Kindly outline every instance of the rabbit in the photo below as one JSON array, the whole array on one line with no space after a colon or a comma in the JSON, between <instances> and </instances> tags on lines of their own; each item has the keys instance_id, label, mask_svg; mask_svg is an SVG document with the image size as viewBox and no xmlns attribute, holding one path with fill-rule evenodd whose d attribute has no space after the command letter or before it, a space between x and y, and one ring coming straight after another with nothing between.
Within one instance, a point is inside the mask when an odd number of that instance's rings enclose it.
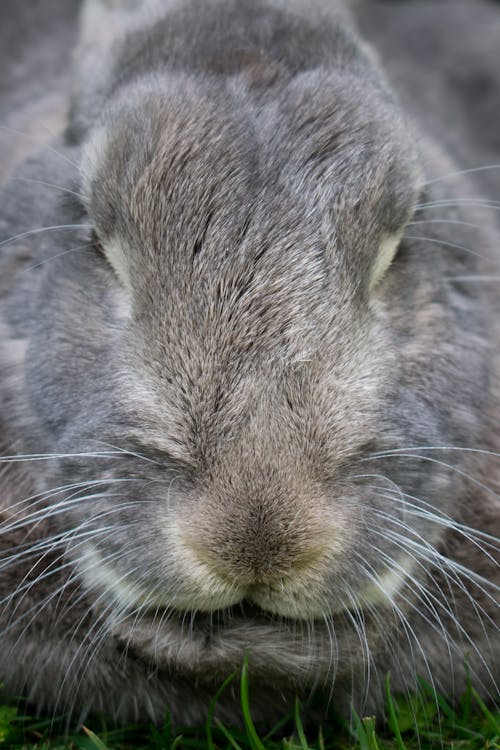
<instances>
[{"instance_id":1,"label":"rabbit","mask_svg":"<svg viewBox=\"0 0 500 750\"><path fill-rule=\"evenodd\" d=\"M355 9L334 0L172 0L132 3L121 0L84 0L64 127L47 148L35 149L8 173L0 205L0 544L0 677L10 694L24 696L38 711L68 713L75 722L98 710L117 722L162 721L167 709L177 726L203 722L216 689L248 659L253 718L271 723L296 696L322 695L322 705L383 715L386 674L393 692L416 692L421 677L452 699L458 699L470 676L483 699L493 704L499 692L498 547L500 475L499 228L487 188L460 163L460 153L476 154L472 129L436 127L425 106L419 117L418 87L397 80L398 65L360 34ZM225 721L239 722L239 697L234 681L221 696L216 710Z\"/></svg>"}]
</instances>

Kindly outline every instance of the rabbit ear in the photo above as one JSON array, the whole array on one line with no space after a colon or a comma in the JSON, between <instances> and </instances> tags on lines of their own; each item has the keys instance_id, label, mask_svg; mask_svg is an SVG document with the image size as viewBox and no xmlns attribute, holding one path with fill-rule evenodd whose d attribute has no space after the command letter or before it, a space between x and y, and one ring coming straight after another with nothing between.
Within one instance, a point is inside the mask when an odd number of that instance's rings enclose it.
<instances>
[{"instance_id":1,"label":"rabbit ear","mask_svg":"<svg viewBox=\"0 0 500 750\"><path fill-rule=\"evenodd\" d=\"M134 3L129 0L85 0L81 8L79 40L74 55L72 96L68 132L71 139L79 142L98 117L102 109L103 99L109 85L116 54L114 45L139 23L139 15L148 3L138 0Z\"/></svg>"},{"instance_id":2,"label":"rabbit ear","mask_svg":"<svg viewBox=\"0 0 500 750\"><path fill-rule=\"evenodd\" d=\"M106 97L117 78L116 64L120 49L129 34L155 23L158 18L164 16L167 10L180 4L183 0L84 0L80 15L80 32L73 63L73 83L68 133L70 140L78 142L88 133L89 129L99 117Z\"/></svg>"},{"instance_id":3,"label":"rabbit ear","mask_svg":"<svg viewBox=\"0 0 500 750\"><path fill-rule=\"evenodd\" d=\"M96 46L108 44L121 35L141 14L144 19L144 14L152 4L151 0L85 0L81 9L80 34L81 44Z\"/></svg>"}]
</instances>

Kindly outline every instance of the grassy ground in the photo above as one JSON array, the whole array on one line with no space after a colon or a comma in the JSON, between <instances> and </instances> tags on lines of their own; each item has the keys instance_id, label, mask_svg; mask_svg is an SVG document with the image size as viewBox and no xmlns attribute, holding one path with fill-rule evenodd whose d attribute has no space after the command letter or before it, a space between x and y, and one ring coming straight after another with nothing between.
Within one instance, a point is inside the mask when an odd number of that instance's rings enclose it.
<instances>
[{"instance_id":1,"label":"grassy ground","mask_svg":"<svg viewBox=\"0 0 500 750\"><path fill-rule=\"evenodd\" d=\"M245 664L240 676L233 675L221 686L212 703L205 726L185 731L172 727L167 717L161 729L148 725L132 726L121 729L108 729L102 719L96 719L77 733L64 736L64 719L40 721L23 715L20 708L8 703L0 707L0 747L15 750L122 750L136 749L167 750L286 750L346 750L352 748L365 750L500 750L500 711L490 711L470 684L457 709L453 707L441 696L437 696L425 681L421 681L420 695L403 699L392 697L387 679L387 724L378 726L373 717L359 717L354 713L349 723L332 714L327 718L322 726L306 732L301 721L301 708L297 700L294 709L267 735L259 734L252 721L248 697L248 672ZM240 730L224 726L214 715L218 697L232 679L240 679L241 710L244 729Z\"/></svg>"}]
</instances>

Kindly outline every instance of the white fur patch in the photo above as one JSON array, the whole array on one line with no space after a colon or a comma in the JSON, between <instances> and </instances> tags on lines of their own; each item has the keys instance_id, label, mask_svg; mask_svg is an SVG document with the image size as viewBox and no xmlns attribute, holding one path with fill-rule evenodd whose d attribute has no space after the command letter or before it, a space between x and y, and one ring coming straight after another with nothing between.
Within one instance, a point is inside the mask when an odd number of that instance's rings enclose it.
<instances>
[{"instance_id":1,"label":"white fur patch","mask_svg":"<svg viewBox=\"0 0 500 750\"><path fill-rule=\"evenodd\" d=\"M235 586L229 586L211 574L206 567L184 551L177 555L179 562L187 568L185 575L176 578L174 582L165 580L165 591L154 593L132 581L127 573L122 573L106 562L95 548L89 543L78 560L78 567L87 589L96 591L105 604L112 600L122 608L131 610L141 606L146 607L169 607L183 611L212 611L228 607L240 601L243 593Z\"/></svg>"},{"instance_id":2,"label":"white fur patch","mask_svg":"<svg viewBox=\"0 0 500 750\"><path fill-rule=\"evenodd\" d=\"M391 568L379 576L377 582L370 583L362 590L359 599L361 608L366 603L377 605L384 604L393 605L395 597L402 588L411 572L411 566L409 563L406 567L402 560L396 568Z\"/></svg>"},{"instance_id":3,"label":"white fur patch","mask_svg":"<svg viewBox=\"0 0 500 750\"><path fill-rule=\"evenodd\" d=\"M131 291L131 284L126 256L122 243L115 237L102 246L107 259L115 271L121 283L127 290Z\"/></svg>"},{"instance_id":4,"label":"white fur patch","mask_svg":"<svg viewBox=\"0 0 500 750\"><path fill-rule=\"evenodd\" d=\"M109 134L106 128L102 126L94 129L91 137L87 142L83 150L80 165L82 180L83 194L89 201L92 189L92 180L94 176L96 165L102 164L105 158L105 155L109 140Z\"/></svg>"},{"instance_id":5,"label":"white fur patch","mask_svg":"<svg viewBox=\"0 0 500 750\"><path fill-rule=\"evenodd\" d=\"M117 320L123 324L127 323L131 320L132 314L132 300L128 290L123 289L123 287L115 284L110 292L114 311Z\"/></svg>"},{"instance_id":6,"label":"white fur patch","mask_svg":"<svg viewBox=\"0 0 500 750\"><path fill-rule=\"evenodd\" d=\"M370 282L370 289L373 289L379 281L383 278L396 254L397 249L401 241L402 233L396 235L392 235L383 240L380 245L375 263L372 270Z\"/></svg>"},{"instance_id":7,"label":"white fur patch","mask_svg":"<svg viewBox=\"0 0 500 750\"><path fill-rule=\"evenodd\" d=\"M93 546L86 545L81 556L77 562L85 585L89 589L94 589L105 592L106 601L113 600L125 607L132 608L147 598L138 586L130 581L126 575L120 574L110 565L103 561L101 556Z\"/></svg>"}]
</instances>

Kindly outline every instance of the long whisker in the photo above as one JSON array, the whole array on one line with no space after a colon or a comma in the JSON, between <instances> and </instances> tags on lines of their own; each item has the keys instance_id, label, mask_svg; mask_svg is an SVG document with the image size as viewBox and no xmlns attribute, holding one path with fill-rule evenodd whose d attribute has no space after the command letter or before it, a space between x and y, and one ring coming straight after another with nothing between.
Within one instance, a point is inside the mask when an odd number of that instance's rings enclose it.
<instances>
[{"instance_id":1,"label":"long whisker","mask_svg":"<svg viewBox=\"0 0 500 750\"><path fill-rule=\"evenodd\" d=\"M66 670L66 674L61 683L58 694L57 703L59 702L62 692L71 672L71 668L75 663L85 644L104 620L104 627L107 628L107 615L110 611L114 613L116 610L116 603L114 600L104 608L102 613L98 615L90 628L86 633L84 638L76 649ZM85 612L74 627L74 631L67 646L67 650L70 651L75 638L79 632L86 616ZM107 601L109 597L110 591L106 588L93 602L94 609L102 601ZM138 565L136 567L128 570L116 580L119 582L132 575L138 571ZM122 549L118 558L126 556L127 550ZM90 660L86 659L87 665L90 665ZM92 638L90 645L94 642Z\"/></svg>"},{"instance_id":2,"label":"long whisker","mask_svg":"<svg viewBox=\"0 0 500 750\"><path fill-rule=\"evenodd\" d=\"M95 245L91 242L71 248L44 259L37 263L29 266L22 270L20 274L25 274L34 270L46 264L51 261L55 260L59 258L75 252L91 248Z\"/></svg>"},{"instance_id":3,"label":"long whisker","mask_svg":"<svg viewBox=\"0 0 500 750\"><path fill-rule=\"evenodd\" d=\"M460 244L445 240L423 236L407 235L405 233L405 239L423 241L442 246L460 250L468 254L481 259L486 259L484 255L465 246Z\"/></svg>"},{"instance_id":4,"label":"long whisker","mask_svg":"<svg viewBox=\"0 0 500 750\"><path fill-rule=\"evenodd\" d=\"M493 581L486 578L475 571L468 568L457 561L447 557L434 548L413 529L404 523L405 531L411 531L414 536L420 537L423 541L422 543L403 535L393 531L387 530L387 534L405 544L413 550L422 553L429 562L437 564L438 563L448 569L462 575L476 585L485 597L489 598L493 603L497 603L493 595L488 591L488 587L500 593L500 586ZM396 519L391 519L396 523ZM398 525L402 525L401 521Z\"/></svg>"},{"instance_id":5,"label":"long whisker","mask_svg":"<svg viewBox=\"0 0 500 750\"><path fill-rule=\"evenodd\" d=\"M422 183L422 188L450 178L462 176L468 174L477 173L485 171L500 169L500 164L495 164L491 165L486 165L468 169L451 172L441 176L432 179Z\"/></svg>"},{"instance_id":6,"label":"long whisker","mask_svg":"<svg viewBox=\"0 0 500 750\"><path fill-rule=\"evenodd\" d=\"M142 500L134 501L120 502L112 507L100 512L89 517L77 527L62 531L47 537L43 538L35 543L31 542L26 542L9 548L3 555L5 559L0 565L0 570L10 567L13 563L20 559L26 559L33 556L36 556L38 552L48 549L49 551L71 539L78 529L98 518L106 517L108 515L119 512L125 509L138 508L143 507L146 502L154 502ZM108 493L102 493L101 497L113 497ZM87 499L83 496L82 500ZM2 557L0 554L0 561Z\"/></svg>"},{"instance_id":7,"label":"long whisker","mask_svg":"<svg viewBox=\"0 0 500 750\"><path fill-rule=\"evenodd\" d=\"M475 642L454 613L449 608L446 598L442 600L433 594L429 589L425 589L427 597L430 597L451 619L454 625L466 640L478 657L485 668L494 685L495 682L494 677L484 656L480 651ZM452 579L468 597L477 614L486 636L487 636L482 619L484 616L492 622L491 617L477 603L458 578L454 575ZM402 549L409 556L414 557L408 550L407 545L409 540L404 536L397 534L393 534L387 531L385 533L374 530L375 533L386 541L391 541ZM423 559L436 566L447 580L448 574L446 568L433 558L429 558L424 555ZM405 598L418 615L423 616L420 608L413 604ZM412 582L417 585L420 590L421 585L412 577ZM379 554L384 553L378 549ZM426 617L427 623L431 624ZM400 591L398 596L402 596ZM423 602L420 598L418 602ZM440 619L438 615L438 623Z\"/></svg>"},{"instance_id":8,"label":"long whisker","mask_svg":"<svg viewBox=\"0 0 500 750\"><path fill-rule=\"evenodd\" d=\"M24 590L25 586L17 586L15 591L11 593L2 599L0 599L0 605L4 604L13 598L13 596L17 596L20 592ZM48 553L47 550L41 558L37 560L24 576L23 581L25 581L40 562L40 561L44 559ZM36 580L42 580L49 575L53 575L55 571L51 571L49 572L45 572ZM69 562L63 565L60 569L64 569L73 564ZM33 586L33 582L29 580L27 587L28 589ZM121 507L117 505L111 510L116 511ZM70 529L68 533L70 537L73 532L74 534L74 529ZM101 497L106 495L106 493L102 493Z\"/></svg>"},{"instance_id":9,"label":"long whisker","mask_svg":"<svg viewBox=\"0 0 500 750\"><path fill-rule=\"evenodd\" d=\"M61 186L55 184L47 181L37 179L24 177L11 177L8 181L17 181L30 183L48 187L58 190L58 191L73 195L82 200L84 199L84 196L81 194L68 188Z\"/></svg>"},{"instance_id":10,"label":"long whisker","mask_svg":"<svg viewBox=\"0 0 500 750\"><path fill-rule=\"evenodd\" d=\"M72 490L109 484L109 485L122 482L126 483L128 482L143 481L148 482L152 480L142 480L138 478L119 478L95 480L90 480L63 485L39 492L15 502L2 509L3 513L9 516L9 520L13 519L38 505L42 505L52 498L63 492ZM0 532L5 529L5 524L0 524Z\"/></svg>"},{"instance_id":11,"label":"long whisker","mask_svg":"<svg viewBox=\"0 0 500 750\"><path fill-rule=\"evenodd\" d=\"M452 219L420 219L408 222L407 226L411 226L423 224L445 224L461 226L466 226L472 228L479 229L483 229L485 228L475 223Z\"/></svg>"},{"instance_id":12,"label":"long whisker","mask_svg":"<svg viewBox=\"0 0 500 750\"><path fill-rule=\"evenodd\" d=\"M44 232L53 231L66 231L78 229L92 229L92 224L66 224L64 225L57 225L29 230L10 237L0 242L0 247L8 244L14 241L39 234Z\"/></svg>"},{"instance_id":13,"label":"long whisker","mask_svg":"<svg viewBox=\"0 0 500 750\"><path fill-rule=\"evenodd\" d=\"M390 604L393 611L396 614L405 634L409 646L411 657L414 667L414 674L416 671L416 660L413 645L414 642L419 650L430 681L436 695L437 691L434 681L433 673L430 667L426 653L408 619L393 599L391 599ZM354 551L355 556L359 559L364 573L368 578L382 593L387 598L387 593L378 573L360 554Z\"/></svg>"},{"instance_id":14,"label":"long whisker","mask_svg":"<svg viewBox=\"0 0 500 750\"><path fill-rule=\"evenodd\" d=\"M41 574L34 579L25 581L33 570L57 545L52 545L51 549L47 550L21 581L12 594L7 598L16 600L14 608L10 614L9 622L2 630L3 635L11 629L18 626L22 621L34 611L34 614L17 638L16 645L22 638L24 634L41 612L55 597L60 595L68 586L73 581L73 577L69 577L56 591L51 593L43 605L37 602L21 615L14 619L25 598L29 592L43 580L52 576L56 576L63 571L72 569L71 561L56 566L52 564ZM89 532L80 532L71 537L72 540L79 540L75 548L87 543L89 536L94 539L104 533L104 540L121 527L117 524L94 529ZM64 557L64 549L54 562L62 561ZM65 539L66 543L70 536Z\"/></svg>"},{"instance_id":15,"label":"long whisker","mask_svg":"<svg viewBox=\"0 0 500 750\"><path fill-rule=\"evenodd\" d=\"M463 198L457 198L455 199L443 199L421 204L417 204L414 211L419 212L426 210L436 208L462 206L472 206L473 208L499 210L500 208L500 201L497 201L485 199Z\"/></svg>"},{"instance_id":16,"label":"long whisker","mask_svg":"<svg viewBox=\"0 0 500 750\"><path fill-rule=\"evenodd\" d=\"M442 281L470 282L475 283L496 283L500 282L500 276L463 275L465 276L458 276L442 277Z\"/></svg>"},{"instance_id":17,"label":"long whisker","mask_svg":"<svg viewBox=\"0 0 500 750\"><path fill-rule=\"evenodd\" d=\"M158 465L162 465L159 462L136 451L124 448L105 441L100 440L96 441L103 445L107 446L113 449L112 453L130 455L140 459L144 461Z\"/></svg>"},{"instance_id":18,"label":"long whisker","mask_svg":"<svg viewBox=\"0 0 500 750\"><path fill-rule=\"evenodd\" d=\"M491 562L497 564L497 562L488 551L485 547L489 547L495 551L500 551L500 540L491 535L455 521L450 516L439 511L439 515L406 500L386 489L390 494L382 496L397 502L404 506L404 512L442 526L447 529L452 530L460 534L477 547L483 554L489 558ZM413 496L405 493L405 497L420 502ZM480 543L475 537L481 537ZM429 503L425 503L426 506L432 507Z\"/></svg>"},{"instance_id":19,"label":"long whisker","mask_svg":"<svg viewBox=\"0 0 500 750\"><path fill-rule=\"evenodd\" d=\"M66 155L62 153L49 144L43 144L41 148L50 150L50 151L69 164L79 170L79 166L78 163L71 159ZM29 133L27 133L17 129L15 129L5 125L0 125L0 129L6 132L8 132L16 135L20 135L29 140L38 141L37 137ZM49 131L48 131L46 127L44 129L48 132L51 137L55 138L55 135Z\"/></svg>"},{"instance_id":20,"label":"long whisker","mask_svg":"<svg viewBox=\"0 0 500 750\"><path fill-rule=\"evenodd\" d=\"M0 456L0 463L17 463L29 461L35 461L61 459L74 458L105 458L117 456L122 456L125 451L118 449L117 450L111 451L90 452L60 453L30 454L23 454Z\"/></svg>"},{"instance_id":21,"label":"long whisker","mask_svg":"<svg viewBox=\"0 0 500 750\"><path fill-rule=\"evenodd\" d=\"M452 579L469 599L476 610L480 610L484 617L492 622L490 615L474 599L455 570L454 562L445 557L436 557L437 550L429 544L422 545L427 552L425 559L434 566L448 578L450 573L444 573L444 567L451 570L453 577ZM401 535L388 529L386 535L404 551L407 556L416 561L418 560L411 544L405 544L411 542L407 535ZM405 531L421 538L416 532L405 524L399 522L388 514L378 511L374 511L376 515L380 516L405 529ZM474 571L463 569L468 571L467 575L462 571L459 572L473 582L476 587L480 589L482 593L494 603L496 604L495 598L483 589L470 574ZM419 565L429 574L428 570L421 561ZM443 566L443 560L446 560L446 566ZM423 556L420 552L420 562ZM374 532L380 535L385 536L379 532Z\"/></svg>"},{"instance_id":22,"label":"long whisker","mask_svg":"<svg viewBox=\"0 0 500 750\"><path fill-rule=\"evenodd\" d=\"M353 474L350 479L363 478L374 478L383 480L390 487L381 487L377 485L372 486L378 493L382 490L390 493L390 500L399 502L403 507L403 515L410 514L410 507L413 515L417 515L433 522L439 523L465 536L487 555L484 545L496 551L499 549L500 540L495 536L483 531L459 522L430 503L407 493L403 492L402 488L389 478L381 474ZM481 544L477 539L481 539Z\"/></svg>"},{"instance_id":23,"label":"long whisker","mask_svg":"<svg viewBox=\"0 0 500 750\"><path fill-rule=\"evenodd\" d=\"M415 446L406 446L401 448L387 449L369 454L374 457L385 456L390 454L405 453L409 451L437 451L435 450L462 452L476 453L500 458L500 453L488 450L461 446L439 445L417 445Z\"/></svg>"},{"instance_id":24,"label":"long whisker","mask_svg":"<svg viewBox=\"0 0 500 750\"><path fill-rule=\"evenodd\" d=\"M422 616L432 629L441 634L446 642L451 664L451 652L448 635L437 610L434 605L432 599L436 597L431 596L427 587L399 563L389 555L374 544L368 543L369 546L376 552L379 557L385 561L391 571L397 571L400 575L402 581L410 581L414 590L420 592L419 599L419 604L423 604L435 619L435 622L427 617L419 608L415 607L416 611ZM429 576L433 584L438 588L437 581L429 572L426 566L417 558L413 555L407 553L401 545L396 545L399 549L403 549L406 553L424 573L424 575ZM398 595L402 598L405 603L413 605L413 603L399 591ZM378 533L377 535L385 539L384 533ZM445 610L449 613L448 606Z\"/></svg>"},{"instance_id":25,"label":"long whisker","mask_svg":"<svg viewBox=\"0 0 500 750\"><path fill-rule=\"evenodd\" d=\"M468 480L468 481L484 490L496 498L500 497L494 490L465 472L450 464L428 456L423 456L419 454L409 453L392 453L388 452L378 454L375 456L360 459L360 461L369 461L374 459L372 458L381 459L392 458L397 457L410 458L418 460L430 462L448 469Z\"/></svg>"},{"instance_id":26,"label":"long whisker","mask_svg":"<svg viewBox=\"0 0 500 750\"><path fill-rule=\"evenodd\" d=\"M88 501L102 498L103 496L112 497L111 493L97 493L81 496L76 491L73 495L47 507L38 510L23 517L22 521L18 521L14 523L4 525L1 527L2 533L12 532L53 517L64 513L67 509Z\"/></svg>"}]
</instances>

